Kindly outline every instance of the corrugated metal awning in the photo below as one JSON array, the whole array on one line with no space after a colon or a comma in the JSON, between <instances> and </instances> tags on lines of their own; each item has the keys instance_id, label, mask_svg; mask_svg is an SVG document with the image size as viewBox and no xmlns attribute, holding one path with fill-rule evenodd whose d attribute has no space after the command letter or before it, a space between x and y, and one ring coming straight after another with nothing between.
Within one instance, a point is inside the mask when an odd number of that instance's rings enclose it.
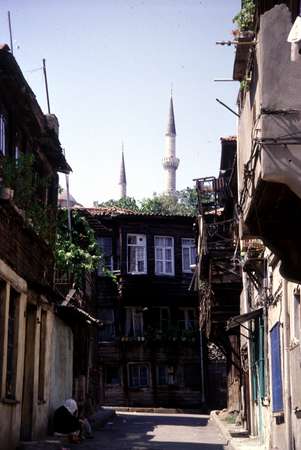
<instances>
[{"instance_id":1,"label":"corrugated metal awning","mask_svg":"<svg viewBox=\"0 0 301 450\"><path fill-rule=\"evenodd\" d=\"M241 324L257 317L261 315L264 308L260 308L253 311L243 314L235 316L231 318L227 321L226 329L228 332L228 330L241 325Z\"/></svg>"}]
</instances>

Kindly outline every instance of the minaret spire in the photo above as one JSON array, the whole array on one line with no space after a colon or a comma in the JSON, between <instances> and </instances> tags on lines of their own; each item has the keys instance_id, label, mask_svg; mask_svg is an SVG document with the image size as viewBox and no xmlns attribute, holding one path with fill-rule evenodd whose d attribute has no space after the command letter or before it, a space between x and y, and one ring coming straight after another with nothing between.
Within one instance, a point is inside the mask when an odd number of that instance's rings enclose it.
<instances>
[{"instance_id":1,"label":"minaret spire","mask_svg":"<svg viewBox=\"0 0 301 450\"><path fill-rule=\"evenodd\" d=\"M126 177L125 167L124 156L124 145L122 141L122 154L120 170L120 174L119 183L118 183L120 187L120 198L125 198L127 195L126 190L127 186Z\"/></svg>"},{"instance_id":2,"label":"minaret spire","mask_svg":"<svg viewBox=\"0 0 301 450\"><path fill-rule=\"evenodd\" d=\"M166 133L165 132L166 139L165 154L163 160L163 167L165 171L165 193L169 195L175 195L176 191L176 171L179 164L179 160L176 156L176 133L173 102L172 88L171 93L169 111L168 121Z\"/></svg>"}]
</instances>

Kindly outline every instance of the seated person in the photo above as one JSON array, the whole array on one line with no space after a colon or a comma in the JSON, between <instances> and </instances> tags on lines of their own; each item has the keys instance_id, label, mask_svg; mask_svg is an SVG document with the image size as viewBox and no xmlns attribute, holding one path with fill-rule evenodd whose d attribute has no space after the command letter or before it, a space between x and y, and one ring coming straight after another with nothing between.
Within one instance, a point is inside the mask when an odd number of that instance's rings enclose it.
<instances>
[{"instance_id":1,"label":"seated person","mask_svg":"<svg viewBox=\"0 0 301 450\"><path fill-rule=\"evenodd\" d=\"M73 399L67 399L65 403L56 410L54 414L53 423L54 432L56 433L69 435L70 442L78 442L80 439L81 428L81 423L77 416L78 414L78 409L76 401Z\"/></svg>"}]
</instances>

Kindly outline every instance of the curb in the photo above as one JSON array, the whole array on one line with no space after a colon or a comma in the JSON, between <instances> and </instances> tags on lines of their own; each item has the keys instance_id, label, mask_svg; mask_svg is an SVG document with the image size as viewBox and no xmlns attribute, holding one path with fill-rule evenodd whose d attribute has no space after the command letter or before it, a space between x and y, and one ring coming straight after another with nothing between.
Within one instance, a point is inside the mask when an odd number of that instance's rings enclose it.
<instances>
[{"instance_id":1,"label":"curb","mask_svg":"<svg viewBox=\"0 0 301 450\"><path fill-rule=\"evenodd\" d=\"M116 416L116 412L115 409L106 409L102 408L97 411L91 416L89 417L89 421L91 424L92 429L97 431L98 430L102 428L107 422L111 420Z\"/></svg>"},{"instance_id":2,"label":"curb","mask_svg":"<svg viewBox=\"0 0 301 450\"><path fill-rule=\"evenodd\" d=\"M104 411L105 410L109 410L113 409L117 412L129 412L134 413L132 412L143 413L168 414L196 414L200 415L204 414L208 414L208 412L203 411L199 409L174 408L154 407L140 407L118 406L103 406Z\"/></svg>"},{"instance_id":3,"label":"curb","mask_svg":"<svg viewBox=\"0 0 301 450\"><path fill-rule=\"evenodd\" d=\"M210 417L215 424L219 429L223 436L226 441L225 447L226 445L227 449L228 450L235 450L235 447L233 447L232 442L232 437L226 427L219 418L216 410L212 411L211 410Z\"/></svg>"}]
</instances>

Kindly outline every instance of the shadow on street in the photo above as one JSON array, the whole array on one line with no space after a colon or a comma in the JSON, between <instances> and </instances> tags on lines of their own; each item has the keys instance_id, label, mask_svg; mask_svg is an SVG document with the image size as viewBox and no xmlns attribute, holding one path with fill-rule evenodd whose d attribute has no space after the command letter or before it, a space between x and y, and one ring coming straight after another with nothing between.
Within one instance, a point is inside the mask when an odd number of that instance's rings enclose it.
<instances>
[{"instance_id":1,"label":"shadow on street","mask_svg":"<svg viewBox=\"0 0 301 450\"><path fill-rule=\"evenodd\" d=\"M88 450L101 449L112 450L217 450L223 450L224 448L222 439L219 435L218 431L212 423L208 421L208 416L138 414L118 413L114 421L108 423L103 430L95 432L95 439L90 441L85 441L76 446L70 445L67 447Z\"/></svg>"}]
</instances>

